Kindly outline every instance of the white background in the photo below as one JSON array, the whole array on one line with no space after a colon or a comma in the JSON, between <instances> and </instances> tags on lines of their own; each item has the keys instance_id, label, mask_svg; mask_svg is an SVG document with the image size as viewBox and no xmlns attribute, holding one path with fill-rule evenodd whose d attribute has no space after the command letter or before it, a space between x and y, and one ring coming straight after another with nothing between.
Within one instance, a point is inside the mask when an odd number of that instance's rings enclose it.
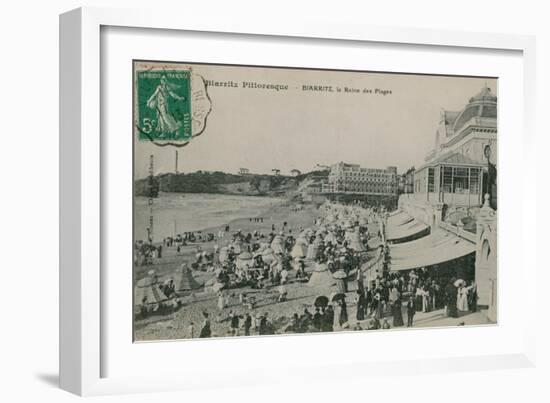
<instances>
[{"instance_id":1,"label":"white background","mask_svg":"<svg viewBox=\"0 0 550 403\"><path fill-rule=\"evenodd\" d=\"M445 47L405 48L399 46L347 45L332 42L287 40L267 41L251 36L232 37L159 31L112 28L104 31L102 72L104 80L102 103L102 142L105 172L109 172L104 188L103 221L104 256L102 272L105 289L105 305L104 340L108 353L103 355L103 377L153 376L176 374L188 384L195 378L199 380L208 379L209 385L223 385L227 373L238 377L244 370L234 364L241 361L247 371L272 370L278 375L293 368L309 371L320 366L341 366L352 363L363 369L372 363L453 357L522 353L525 311L513 298L518 284L516 269L522 265L517 239L512 236L522 232L522 223L520 214L507 216L499 224L499 326L410 332L334 334L315 337L289 337L213 340L208 342L152 343L131 343L132 321L126 302L132 299L133 287L128 280L132 275L131 254L110 245L132 245L132 212L128 209L132 196L132 152L128 137L119 134L132 132L132 91L128 73L133 59L176 60L183 57L189 61L196 61L305 67L343 68L353 70L402 71L489 76L498 77L499 113L499 161L511 161L522 155L523 141L517 134L523 130L521 110L514 101L523 98L523 73L521 56L516 52L451 51ZM522 173L510 164L499 167L499 177L508 179L500 183L499 212L519 210L521 200L517 199L517 183L522 181ZM308 53L302 50L309 45Z\"/></svg>"},{"instance_id":2,"label":"white background","mask_svg":"<svg viewBox=\"0 0 550 403\"><path fill-rule=\"evenodd\" d=\"M542 202L548 187L544 168L546 137L544 124L550 107L548 98L550 63L550 33L548 29L548 13L543 6L544 2L524 1L511 4L495 1L464 1L449 3L438 1L349 2L307 3L276 1L267 5L262 2L251 2L249 7L238 1L222 2L205 1L195 2L148 1L76 2L71 1L43 2L22 1L1 6L1 82L0 86L2 153L1 243L2 293L3 306L0 329L0 393L3 401L45 401L60 402L76 400L74 396L57 389L58 231L58 139L58 13L82 5L123 6L160 6L171 3L183 5L182 21L197 12L227 15L247 13L253 19L309 19L314 17L321 20L397 26L531 34L537 34L538 108L538 155L526 169L526 175L538 171L539 229L538 243L541 254L544 249L542 230L548 215ZM546 386L550 361L548 345L549 331L544 287L539 287L539 305L525 309L540 309L540 321L530 325L538 327L538 366L534 369L434 375L418 375L361 379L352 377L345 384L335 383L264 387L260 388L215 390L157 395L95 398L96 400L127 401L193 400L214 401L272 401L291 400L330 401L349 399L365 400L456 401L490 399L494 401L547 401L550 394ZM533 287L549 283L547 273L540 273L539 278L533 279Z\"/></svg>"}]
</instances>

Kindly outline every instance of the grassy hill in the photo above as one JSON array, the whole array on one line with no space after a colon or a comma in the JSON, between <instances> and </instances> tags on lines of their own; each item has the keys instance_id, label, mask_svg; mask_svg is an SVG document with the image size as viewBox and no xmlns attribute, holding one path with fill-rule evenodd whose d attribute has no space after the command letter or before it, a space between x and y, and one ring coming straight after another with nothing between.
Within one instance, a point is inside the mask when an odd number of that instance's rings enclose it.
<instances>
[{"instance_id":1,"label":"grassy hill","mask_svg":"<svg viewBox=\"0 0 550 403\"><path fill-rule=\"evenodd\" d=\"M192 173L173 173L161 174L151 178L140 179L135 181L134 192L136 196L156 197L159 192L202 193L216 193L240 195L260 196L291 196L298 191L301 182L310 181L312 177L318 178L327 175L327 171L315 171L294 177L279 175L257 175L253 174L239 175L221 172L210 172L199 171Z\"/></svg>"}]
</instances>

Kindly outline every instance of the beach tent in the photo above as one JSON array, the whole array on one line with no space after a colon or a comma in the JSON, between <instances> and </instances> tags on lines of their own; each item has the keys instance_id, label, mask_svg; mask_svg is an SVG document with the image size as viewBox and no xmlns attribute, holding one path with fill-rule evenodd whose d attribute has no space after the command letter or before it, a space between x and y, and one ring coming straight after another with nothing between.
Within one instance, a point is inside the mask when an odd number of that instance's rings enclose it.
<instances>
[{"instance_id":1,"label":"beach tent","mask_svg":"<svg viewBox=\"0 0 550 403\"><path fill-rule=\"evenodd\" d=\"M296 242L292 249L290 254L292 258L298 259L303 258L306 256L307 250L302 243L300 243Z\"/></svg>"},{"instance_id":2,"label":"beach tent","mask_svg":"<svg viewBox=\"0 0 550 403\"><path fill-rule=\"evenodd\" d=\"M299 236L296 240L296 244L300 244L306 253L307 253L307 248L309 244L309 243L305 237Z\"/></svg>"},{"instance_id":3,"label":"beach tent","mask_svg":"<svg viewBox=\"0 0 550 403\"><path fill-rule=\"evenodd\" d=\"M194 278L190 269L186 264L182 264L180 268L176 269L175 278L176 287L177 291L185 291L197 289L201 287L201 285Z\"/></svg>"},{"instance_id":4,"label":"beach tent","mask_svg":"<svg viewBox=\"0 0 550 403\"><path fill-rule=\"evenodd\" d=\"M327 243L329 242L332 243L334 245L336 245L338 242L336 235L332 232L329 232L326 236L324 240L326 244Z\"/></svg>"},{"instance_id":5,"label":"beach tent","mask_svg":"<svg viewBox=\"0 0 550 403\"><path fill-rule=\"evenodd\" d=\"M284 249L283 240L282 236L278 236L280 235L277 236L276 235L271 244L271 248L275 254L281 253L279 254L284 254Z\"/></svg>"},{"instance_id":6,"label":"beach tent","mask_svg":"<svg viewBox=\"0 0 550 403\"><path fill-rule=\"evenodd\" d=\"M147 305L149 306L159 304L167 299L163 292L159 289L159 284L156 279L156 275L154 276L149 276L141 279L136 283L135 294L135 303L138 305Z\"/></svg>"},{"instance_id":7,"label":"beach tent","mask_svg":"<svg viewBox=\"0 0 550 403\"><path fill-rule=\"evenodd\" d=\"M238 255L238 256L236 260L236 264L237 268L242 269L246 268L246 266L251 267L253 266L254 260L253 262L253 257L251 253L245 251Z\"/></svg>"},{"instance_id":8,"label":"beach tent","mask_svg":"<svg viewBox=\"0 0 550 403\"><path fill-rule=\"evenodd\" d=\"M341 225L343 226L341 227L348 229L353 227L352 222L348 220L344 220Z\"/></svg>"},{"instance_id":9,"label":"beach tent","mask_svg":"<svg viewBox=\"0 0 550 403\"><path fill-rule=\"evenodd\" d=\"M223 264L226 260L227 261L229 253L229 248L227 247L223 247L220 249L219 258L219 262Z\"/></svg>"},{"instance_id":10,"label":"beach tent","mask_svg":"<svg viewBox=\"0 0 550 403\"><path fill-rule=\"evenodd\" d=\"M204 284L205 288L205 292L216 292L220 290L224 285L218 281L217 277L213 277L210 279Z\"/></svg>"},{"instance_id":11,"label":"beach tent","mask_svg":"<svg viewBox=\"0 0 550 403\"><path fill-rule=\"evenodd\" d=\"M356 252L365 252L366 250L361 240L359 232L359 231L358 227L355 231L351 232L345 233L347 234L345 235L350 234L347 238L349 242L348 247Z\"/></svg>"},{"instance_id":12,"label":"beach tent","mask_svg":"<svg viewBox=\"0 0 550 403\"><path fill-rule=\"evenodd\" d=\"M239 237L237 237L233 242L231 245L231 246L236 254L240 254L242 251L242 246L243 242L241 238Z\"/></svg>"},{"instance_id":13,"label":"beach tent","mask_svg":"<svg viewBox=\"0 0 550 403\"><path fill-rule=\"evenodd\" d=\"M274 254L273 250L269 247L262 251L262 260L266 263L271 263L276 260Z\"/></svg>"},{"instance_id":14,"label":"beach tent","mask_svg":"<svg viewBox=\"0 0 550 403\"><path fill-rule=\"evenodd\" d=\"M347 274L342 270L337 270L332 276L335 280L337 291L338 292L343 293L347 292L347 283L346 278L347 280Z\"/></svg>"},{"instance_id":15,"label":"beach tent","mask_svg":"<svg viewBox=\"0 0 550 403\"><path fill-rule=\"evenodd\" d=\"M268 242L261 242L259 243L260 247L259 251L263 251L262 252L270 247L270 243Z\"/></svg>"},{"instance_id":16,"label":"beach tent","mask_svg":"<svg viewBox=\"0 0 550 403\"><path fill-rule=\"evenodd\" d=\"M307 284L309 287L324 288L326 289L331 287L335 284L335 280L332 276L326 264L317 264L313 270L310 278Z\"/></svg>"},{"instance_id":17,"label":"beach tent","mask_svg":"<svg viewBox=\"0 0 550 403\"><path fill-rule=\"evenodd\" d=\"M317 256L319 249L319 245L315 243L313 243L308 246L306 257L309 260L315 260Z\"/></svg>"},{"instance_id":18,"label":"beach tent","mask_svg":"<svg viewBox=\"0 0 550 403\"><path fill-rule=\"evenodd\" d=\"M318 236L314 239L313 244L317 245L315 246L320 246L323 242L323 237L319 235L320 236Z\"/></svg>"}]
</instances>

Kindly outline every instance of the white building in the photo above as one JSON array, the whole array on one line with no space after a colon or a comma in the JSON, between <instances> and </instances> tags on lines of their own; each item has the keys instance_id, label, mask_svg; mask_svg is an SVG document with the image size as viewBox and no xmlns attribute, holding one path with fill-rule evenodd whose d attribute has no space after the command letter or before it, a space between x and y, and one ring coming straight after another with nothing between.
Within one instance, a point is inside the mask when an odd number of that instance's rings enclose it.
<instances>
[{"instance_id":1,"label":"white building","mask_svg":"<svg viewBox=\"0 0 550 403\"><path fill-rule=\"evenodd\" d=\"M484 87L478 94L471 98L464 108L460 111L442 111L438 129L435 135L435 147L425 157L425 164L414 172L414 189L417 199L422 199L431 203L443 203L456 206L481 206L483 202L483 194L487 192L487 160L484 150L488 145L491 150L491 163L497 165L497 98L488 87Z\"/></svg>"},{"instance_id":2,"label":"white building","mask_svg":"<svg viewBox=\"0 0 550 403\"><path fill-rule=\"evenodd\" d=\"M358 194L388 196L393 196L397 195L397 167L389 167L385 169L367 168L361 166L357 164L351 164L340 162L331 166L328 178L328 183L324 184L322 189L323 193L337 193Z\"/></svg>"}]
</instances>

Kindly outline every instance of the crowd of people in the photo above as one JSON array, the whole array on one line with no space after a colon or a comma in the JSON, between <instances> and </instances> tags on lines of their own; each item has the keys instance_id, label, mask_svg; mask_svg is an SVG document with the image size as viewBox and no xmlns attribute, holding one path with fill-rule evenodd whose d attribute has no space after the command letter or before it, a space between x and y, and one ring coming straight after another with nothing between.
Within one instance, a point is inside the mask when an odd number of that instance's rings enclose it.
<instances>
[{"instance_id":1,"label":"crowd of people","mask_svg":"<svg viewBox=\"0 0 550 403\"><path fill-rule=\"evenodd\" d=\"M227 324L227 336L284 333L328 332L336 330L373 330L393 327L414 326L415 313L444 309L447 316L458 317L460 312L477 311L477 292L475 283L455 278L439 271L422 268L417 270L398 272L391 272L391 249L385 242L378 223L388 217L383 208L367 208L328 203L321 207L326 211L307 228L290 226L287 222L272 224L270 232L237 230L231 233L228 225L217 234L187 234L166 238L161 245L153 246L143 243L135 243L136 256L161 256L163 248L178 248L200 237L215 242L211 251L205 251L198 245L192 268L214 274L208 288L217 295L217 311L204 311L199 333L194 331L194 324L189 325L191 337L212 337L212 319L218 324ZM326 301L312 304L289 315L271 318L267 312L259 313L264 306L288 301L289 285L295 283L307 283L313 270L322 264L335 279L336 287L324 290ZM379 256L382 269L373 274L367 264L375 256ZM170 283L164 290L168 298L177 294ZM263 222L262 216L249 219L259 223ZM350 307L356 312L350 319ZM222 240L227 244L220 248ZM228 301L238 299L237 304Z\"/></svg>"}]
</instances>

